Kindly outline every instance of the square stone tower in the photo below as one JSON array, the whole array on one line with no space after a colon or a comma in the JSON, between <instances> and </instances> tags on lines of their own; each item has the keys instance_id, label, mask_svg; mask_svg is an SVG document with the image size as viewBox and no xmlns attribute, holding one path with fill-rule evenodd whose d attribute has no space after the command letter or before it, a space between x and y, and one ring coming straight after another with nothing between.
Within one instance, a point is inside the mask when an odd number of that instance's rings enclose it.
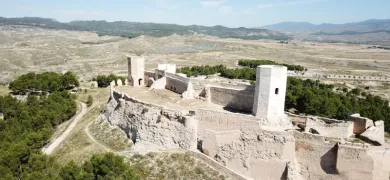
<instances>
[{"instance_id":1,"label":"square stone tower","mask_svg":"<svg viewBox=\"0 0 390 180\"><path fill-rule=\"evenodd\" d=\"M287 83L287 67L284 66L268 65L257 66L256 79L255 92L253 108L252 112L255 117L266 119L272 124L284 124L286 119L284 112L285 100L286 89Z\"/></svg>"},{"instance_id":2,"label":"square stone tower","mask_svg":"<svg viewBox=\"0 0 390 180\"><path fill-rule=\"evenodd\" d=\"M145 82L144 78L145 62L145 61L143 57L127 57L128 59L128 76L129 84L134 87L137 87L144 86L144 82Z\"/></svg>"}]
</instances>

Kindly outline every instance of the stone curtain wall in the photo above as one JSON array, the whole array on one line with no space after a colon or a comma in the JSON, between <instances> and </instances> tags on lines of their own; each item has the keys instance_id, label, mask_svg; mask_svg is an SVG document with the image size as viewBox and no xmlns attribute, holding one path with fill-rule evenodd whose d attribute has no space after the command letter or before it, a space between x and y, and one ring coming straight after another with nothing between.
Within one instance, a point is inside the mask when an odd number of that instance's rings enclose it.
<instances>
[{"instance_id":1,"label":"stone curtain wall","mask_svg":"<svg viewBox=\"0 0 390 180\"><path fill-rule=\"evenodd\" d=\"M198 128L198 133L201 138L204 138L205 130L208 129L216 131L228 131L232 130L253 131L260 131L261 122L260 119L256 119L254 116L236 113L223 112L219 111L204 109L198 109L196 113L196 117L199 121Z\"/></svg>"},{"instance_id":2,"label":"stone curtain wall","mask_svg":"<svg viewBox=\"0 0 390 180\"><path fill-rule=\"evenodd\" d=\"M144 81L146 86L151 86L151 84L149 84L149 78L154 78L155 77L155 73L151 71L144 71L144 77L145 81Z\"/></svg>"},{"instance_id":3,"label":"stone curtain wall","mask_svg":"<svg viewBox=\"0 0 390 180\"><path fill-rule=\"evenodd\" d=\"M357 179L355 178L371 180L375 179L373 173L372 175L374 167L374 163L373 159L366 153L370 150L367 148L357 147L346 145L339 145L338 150L337 169L340 175L347 178L348 179ZM389 179L388 174L386 179Z\"/></svg>"},{"instance_id":4,"label":"stone curtain wall","mask_svg":"<svg viewBox=\"0 0 390 180\"><path fill-rule=\"evenodd\" d=\"M175 74L170 73L166 73L167 78L166 89L167 89L180 94L181 94L188 90L187 89L189 81L189 79Z\"/></svg>"},{"instance_id":5,"label":"stone curtain wall","mask_svg":"<svg viewBox=\"0 0 390 180\"><path fill-rule=\"evenodd\" d=\"M302 176L306 179L326 179L330 178L337 173L336 167L337 161L337 147L336 142L326 142L324 137L307 133L294 132L295 142L295 156L297 160L301 166L301 171Z\"/></svg>"},{"instance_id":6,"label":"stone curtain wall","mask_svg":"<svg viewBox=\"0 0 390 180\"><path fill-rule=\"evenodd\" d=\"M336 123L332 123L328 124L323 121L318 119L314 117L310 117L306 119L306 124L305 131L310 133L311 129L312 129L316 131L322 136L326 137L343 138L347 138L352 136L353 135L354 123L351 121L342 122Z\"/></svg>"},{"instance_id":7,"label":"stone curtain wall","mask_svg":"<svg viewBox=\"0 0 390 180\"><path fill-rule=\"evenodd\" d=\"M248 112L252 112L253 104L255 89L254 87L247 87L244 89L234 89L229 87L211 86L210 88L210 92L211 96L210 97L211 103L221 105L234 110L238 110Z\"/></svg>"},{"instance_id":8,"label":"stone curtain wall","mask_svg":"<svg viewBox=\"0 0 390 180\"><path fill-rule=\"evenodd\" d=\"M168 109L152 104L142 102L119 92L114 91L112 97L106 106L103 113L104 116L110 123L119 127L130 137L135 144L139 141L144 141L169 148L176 148L189 149L195 146L197 142L196 128L192 127L186 127L195 123L186 123L186 121L192 119L188 111L180 111Z\"/></svg>"}]
</instances>

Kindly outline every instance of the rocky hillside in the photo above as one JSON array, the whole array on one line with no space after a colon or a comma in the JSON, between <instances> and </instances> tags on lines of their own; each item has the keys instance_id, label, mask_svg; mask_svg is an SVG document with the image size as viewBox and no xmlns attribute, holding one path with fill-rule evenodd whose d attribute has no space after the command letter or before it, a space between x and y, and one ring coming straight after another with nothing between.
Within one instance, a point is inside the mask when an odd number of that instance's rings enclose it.
<instances>
[{"instance_id":1,"label":"rocky hillside","mask_svg":"<svg viewBox=\"0 0 390 180\"><path fill-rule=\"evenodd\" d=\"M386 45L390 46L389 40L390 30L390 19L382 20L373 19L360 22L353 23L337 24L329 24L325 23L317 25L307 22L284 22L276 24L261 27L261 28L292 33L296 39L324 42L339 43L337 42L360 44L373 44Z\"/></svg>"},{"instance_id":2,"label":"rocky hillside","mask_svg":"<svg viewBox=\"0 0 390 180\"><path fill-rule=\"evenodd\" d=\"M158 37L163 37L175 34L183 35L202 34L220 37L221 38L234 38L255 40L260 39L267 39L286 40L290 38L288 35L276 31L263 29L250 29L241 27L239 28L230 28L222 26L215 26L211 27L195 25L185 26L173 24L146 23L119 21L112 22L102 21L74 21L67 23L59 22L53 19L34 17L12 18L6 18L0 17L0 25L24 25L52 29L74 30L91 31L96 32L100 35L112 35L126 37L134 37L142 35L148 35Z\"/></svg>"}]
</instances>

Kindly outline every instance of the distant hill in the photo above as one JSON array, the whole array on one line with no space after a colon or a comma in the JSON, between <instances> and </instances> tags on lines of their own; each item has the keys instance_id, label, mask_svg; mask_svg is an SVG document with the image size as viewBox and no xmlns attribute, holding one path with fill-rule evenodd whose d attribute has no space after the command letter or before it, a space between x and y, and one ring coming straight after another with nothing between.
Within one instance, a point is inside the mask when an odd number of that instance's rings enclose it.
<instances>
[{"instance_id":1,"label":"distant hill","mask_svg":"<svg viewBox=\"0 0 390 180\"><path fill-rule=\"evenodd\" d=\"M185 35L198 34L202 34L220 37L221 38L234 38L255 40L258 39L264 39L287 40L291 38L291 37L283 33L272 30L260 29L236 28L230 28L222 26L215 26L211 27L195 25L187 26L172 24L146 23L119 21L112 22L102 21L74 21L67 23L62 23L52 19L36 17L10 18L6 18L0 17L0 25L20 25L33 26L42 28L71 30L92 31L97 33L100 35L111 35L127 37L134 37L142 35L147 35L159 37L169 36L173 34Z\"/></svg>"},{"instance_id":2,"label":"distant hill","mask_svg":"<svg viewBox=\"0 0 390 180\"><path fill-rule=\"evenodd\" d=\"M385 31L390 31L390 19L383 20L371 19L373 20L368 20L360 22L353 23L337 24L328 24L326 23L317 25L307 22L284 22L280 23L261 27L261 28L280 31L296 32L299 31L306 31L319 32L317 31L332 33L341 33L346 31L353 32L362 32Z\"/></svg>"},{"instance_id":3,"label":"distant hill","mask_svg":"<svg viewBox=\"0 0 390 180\"><path fill-rule=\"evenodd\" d=\"M307 22L284 22L276 24L261 27L262 29L266 29L288 33L293 35L295 39L297 38L303 40L317 41L324 42L333 42L337 43L339 42L348 43L367 44L371 44L390 45L389 39L390 35L390 19L379 20L377 19L372 19L364 21L352 23L338 24L326 24L326 23L317 25Z\"/></svg>"}]
</instances>

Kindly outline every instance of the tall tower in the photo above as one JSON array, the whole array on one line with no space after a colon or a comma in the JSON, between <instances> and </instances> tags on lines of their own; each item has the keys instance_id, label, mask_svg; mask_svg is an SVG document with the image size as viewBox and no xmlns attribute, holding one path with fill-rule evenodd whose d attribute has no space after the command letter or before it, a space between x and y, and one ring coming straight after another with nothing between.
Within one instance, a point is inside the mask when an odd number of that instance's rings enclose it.
<instances>
[{"instance_id":1,"label":"tall tower","mask_svg":"<svg viewBox=\"0 0 390 180\"><path fill-rule=\"evenodd\" d=\"M127 57L128 59L128 79L131 86L136 87L144 86L144 82L145 82L144 78L145 62L143 57Z\"/></svg>"},{"instance_id":2,"label":"tall tower","mask_svg":"<svg viewBox=\"0 0 390 180\"><path fill-rule=\"evenodd\" d=\"M255 117L267 119L269 123L276 124L284 124L286 117L284 113L285 99L286 90L287 82L287 67L283 66L267 65L257 66L255 94L253 108L252 112Z\"/></svg>"}]
</instances>

